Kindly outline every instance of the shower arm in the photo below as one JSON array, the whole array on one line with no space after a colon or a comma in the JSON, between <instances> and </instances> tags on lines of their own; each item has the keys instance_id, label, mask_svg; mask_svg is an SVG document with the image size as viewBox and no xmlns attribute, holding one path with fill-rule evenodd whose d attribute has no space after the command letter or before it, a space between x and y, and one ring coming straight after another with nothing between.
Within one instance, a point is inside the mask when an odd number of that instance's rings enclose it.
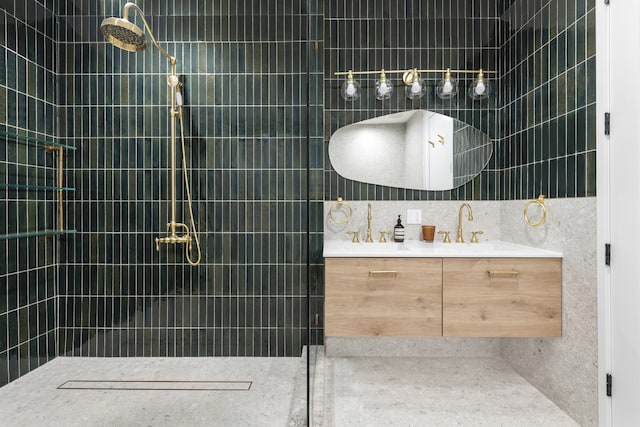
<instances>
[{"instance_id":1,"label":"shower arm","mask_svg":"<svg viewBox=\"0 0 640 427\"><path fill-rule=\"evenodd\" d=\"M166 57L167 57L172 67L172 74L175 74L175 66L177 62L176 58L172 56L164 49L160 46L155 37L147 21L141 8L136 5L136 4L131 2L127 2L123 8L123 19L128 20L129 11L130 7L137 11L139 15L142 20L147 32L149 37L156 48Z\"/></svg>"}]
</instances>

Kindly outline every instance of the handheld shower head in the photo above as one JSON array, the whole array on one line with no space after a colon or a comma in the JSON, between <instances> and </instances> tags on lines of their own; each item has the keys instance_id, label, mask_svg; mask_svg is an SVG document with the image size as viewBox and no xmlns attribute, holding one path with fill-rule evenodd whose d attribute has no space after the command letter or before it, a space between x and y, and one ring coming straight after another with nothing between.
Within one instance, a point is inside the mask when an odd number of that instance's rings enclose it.
<instances>
[{"instance_id":1,"label":"handheld shower head","mask_svg":"<svg viewBox=\"0 0 640 427\"><path fill-rule=\"evenodd\" d=\"M146 47L146 39L143 30L125 18L110 17L103 20L100 28L106 40L115 46L130 52L136 52L144 50Z\"/></svg>"}]
</instances>

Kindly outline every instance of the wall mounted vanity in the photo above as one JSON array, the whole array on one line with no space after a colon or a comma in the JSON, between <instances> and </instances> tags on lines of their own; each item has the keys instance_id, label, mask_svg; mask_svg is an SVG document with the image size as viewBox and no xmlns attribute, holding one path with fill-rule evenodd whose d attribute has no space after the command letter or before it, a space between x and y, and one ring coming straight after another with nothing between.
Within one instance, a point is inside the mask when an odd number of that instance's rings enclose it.
<instances>
[{"instance_id":1,"label":"wall mounted vanity","mask_svg":"<svg viewBox=\"0 0 640 427\"><path fill-rule=\"evenodd\" d=\"M325 337L363 336L391 336L502 337L560 337L562 329L561 291L562 275L562 253L503 242L485 242L477 244L460 244L428 243L410 240L401 244L393 243L354 244L344 241L325 241Z\"/></svg>"}]
</instances>

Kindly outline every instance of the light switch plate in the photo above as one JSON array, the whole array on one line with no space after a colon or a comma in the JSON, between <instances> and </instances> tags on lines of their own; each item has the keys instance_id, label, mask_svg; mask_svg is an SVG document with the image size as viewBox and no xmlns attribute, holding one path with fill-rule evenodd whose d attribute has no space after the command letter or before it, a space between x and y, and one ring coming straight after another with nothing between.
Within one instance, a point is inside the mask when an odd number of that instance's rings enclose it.
<instances>
[{"instance_id":1,"label":"light switch plate","mask_svg":"<svg viewBox=\"0 0 640 427\"><path fill-rule=\"evenodd\" d=\"M407 224L421 224L422 222L422 211L419 209L407 209L407 211L406 220Z\"/></svg>"}]
</instances>

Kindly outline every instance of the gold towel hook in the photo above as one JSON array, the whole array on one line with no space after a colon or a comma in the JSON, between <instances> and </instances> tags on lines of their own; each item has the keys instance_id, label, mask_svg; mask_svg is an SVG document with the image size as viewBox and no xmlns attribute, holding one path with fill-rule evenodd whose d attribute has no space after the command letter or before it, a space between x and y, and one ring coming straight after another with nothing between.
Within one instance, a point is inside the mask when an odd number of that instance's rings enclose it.
<instances>
[{"instance_id":1,"label":"gold towel hook","mask_svg":"<svg viewBox=\"0 0 640 427\"><path fill-rule=\"evenodd\" d=\"M350 221L352 217L353 211L350 205L343 200L342 197L338 197L336 205L332 206L329 211L329 216L335 223L340 224L345 224ZM348 210L348 216L346 213L344 219L338 219L334 216L334 212L340 209L344 204Z\"/></svg>"},{"instance_id":2,"label":"gold towel hook","mask_svg":"<svg viewBox=\"0 0 640 427\"><path fill-rule=\"evenodd\" d=\"M545 196L541 193L538 198L530 201L525 205L524 210L524 218L528 225L535 227L542 225L546 221L547 213L546 208L544 202ZM539 222L533 223L529 218L528 213L528 209L532 204L536 204L541 207L543 212L542 217Z\"/></svg>"}]
</instances>

